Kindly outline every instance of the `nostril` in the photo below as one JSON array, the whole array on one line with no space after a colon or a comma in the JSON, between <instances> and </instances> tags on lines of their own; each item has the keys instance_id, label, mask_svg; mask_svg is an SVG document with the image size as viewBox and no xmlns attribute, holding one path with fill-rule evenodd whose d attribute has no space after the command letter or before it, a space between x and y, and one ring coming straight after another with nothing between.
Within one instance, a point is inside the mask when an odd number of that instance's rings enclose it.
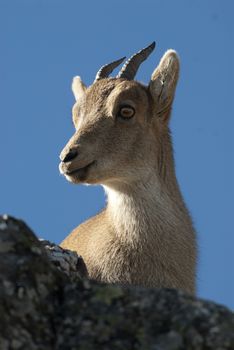
<instances>
[{"instance_id":1,"label":"nostril","mask_svg":"<svg viewBox=\"0 0 234 350\"><path fill-rule=\"evenodd\" d=\"M64 163L67 162L71 161L72 160L76 157L78 153L76 149L70 149L69 151L62 160Z\"/></svg>"}]
</instances>

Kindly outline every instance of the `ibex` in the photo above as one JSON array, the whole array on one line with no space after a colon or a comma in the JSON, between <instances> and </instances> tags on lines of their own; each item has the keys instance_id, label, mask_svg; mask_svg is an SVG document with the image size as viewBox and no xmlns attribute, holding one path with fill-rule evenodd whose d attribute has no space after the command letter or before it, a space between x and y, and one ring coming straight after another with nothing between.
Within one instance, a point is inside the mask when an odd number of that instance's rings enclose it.
<instances>
[{"instance_id":1,"label":"ibex","mask_svg":"<svg viewBox=\"0 0 234 350\"><path fill-rule=\"evenodd\" d=\"M179 60L175 51L169 50L165 53L152 75L148 87L134 80L138 68L154 49L154 43L132 56L124 65L118 75L114 78L108 76L125 58L115 61L100 68L92 85L87 88L79 76L73 79L72 89L76 100L73 110L73 121L76 131L61 153L60 172L72 183L102 184L107 195L107 206L103 211L74 229L61 245L64 248L76 251L83 257L89 278L105 282L137 286L178 288L195 294L196 246L195 234L190 216L185 205L176 179L170 133L168 124L179 71Z\"/></svg>"}]
</instances>

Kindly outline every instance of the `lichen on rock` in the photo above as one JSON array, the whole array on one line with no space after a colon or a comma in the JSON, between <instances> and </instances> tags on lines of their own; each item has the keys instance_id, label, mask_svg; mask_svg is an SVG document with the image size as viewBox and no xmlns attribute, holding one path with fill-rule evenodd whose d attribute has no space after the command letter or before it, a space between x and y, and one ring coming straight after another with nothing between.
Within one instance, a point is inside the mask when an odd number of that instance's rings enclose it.
<instances>
[{"instance_id":1,"label":"lichen on rock","mask_svg":"<svg viewBox=\"0 0 234 350\"><path fill-rule=\"evenodd\" d=\"M163 350L234 349L234 314L225 307L187 295L180 291L169 289L150 289L107 285L88 280L84 277L85 273L85 266L83 260L75 252L66 251L52 243L38 240L30 229L22 221L3 215L0 220L0 349L54 350L125 349Z\"/></svg>"}]
</instances>

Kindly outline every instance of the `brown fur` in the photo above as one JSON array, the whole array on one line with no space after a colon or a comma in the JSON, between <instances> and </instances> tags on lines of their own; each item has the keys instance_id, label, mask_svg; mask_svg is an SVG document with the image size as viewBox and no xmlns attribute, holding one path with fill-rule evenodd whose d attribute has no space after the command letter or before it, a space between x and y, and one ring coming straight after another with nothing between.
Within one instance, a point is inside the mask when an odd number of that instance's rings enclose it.
<instances>
[{"instance_id":1,"label":"brown fur","mask_svg":"<svg viewBox=\"0 0 234 350\"><path fill-rule=\"evenodd\" d=\"M191 293L195 293L196 245L195 235L190 217L182 198L175 175L173 156L168 123L179 71L179 62L175 51L169 50L163 57L159 65L152 75L150 83L147 87L137 82L111 78L103 79L86 88L77 76L73 82L73 91L77 100L73 110L73 119L76 131L60 155L62 160L72 147L79 152L74 159L68 162L61 162L60 170L68 180L74 183L102 184L107 194L107 206L104 211L79 226L62 242L61 246L78 252L84 258L90 278L106 282L147 286L181 288ZM131 105L135 111L134 117L128 120L122 120L118 115L120 105ZM76 169L80 169L71 175Z\"/></svg>"}]
</instances>

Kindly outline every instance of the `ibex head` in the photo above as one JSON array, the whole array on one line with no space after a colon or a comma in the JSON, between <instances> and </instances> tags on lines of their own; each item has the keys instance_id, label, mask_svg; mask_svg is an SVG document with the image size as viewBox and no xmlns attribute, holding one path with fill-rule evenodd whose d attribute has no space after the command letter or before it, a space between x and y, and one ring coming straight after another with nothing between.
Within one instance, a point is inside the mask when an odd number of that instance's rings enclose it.
<instances>
[{"instance_id":1,"label":"ibex head","mask_svg":"<svg viewBox=\"0 0 234 350\"><path fill-rule=\"evenodd\" d=\"M116 78L108 78L109 74L122 62L124 58L106 65L98 71L94 83L87 88L78 76L73 79L72 89L76 100L73 110L73 121L76 131L61 153L60 172L70 181L74 183L93 183L109 184L117 182L129 183L141 179L153 167L157 167L163 135L168 135L168 122L179 71L179 61L175 51L169 50L165 53L152 75L148 87L133 80L138 68L154 49L156 43L152 44L131 57L125 64Z\"/></svg>"}]
</instances>

